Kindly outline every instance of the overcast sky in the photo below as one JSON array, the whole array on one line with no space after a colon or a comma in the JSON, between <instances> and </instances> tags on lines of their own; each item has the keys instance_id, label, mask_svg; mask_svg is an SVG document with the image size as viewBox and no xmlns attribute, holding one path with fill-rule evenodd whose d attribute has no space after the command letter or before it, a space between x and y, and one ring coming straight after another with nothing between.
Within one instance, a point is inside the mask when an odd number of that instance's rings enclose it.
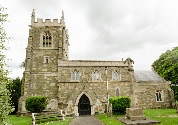
<instances>
[{"instance_id":1,"label":"overcast sky","mask_svg":"<svg viewBox=\"0 0 178 125\"><path fill-rule=\"evenodd\" d=\"M171 49L177 45L178 41L178 0L106 0L0 0L0 4L5 7L7 7L7 12L9 15L9 23L6 23L6 30L9 36L13 39L7 43L10 49L6 52L7 59L9 59L8 64L11 71L11 77L22 77L23 69L19 68L20 63L25 60L25 50L28 40L28 32L31 19L31 13L34 8L36 13L36 18L59 19L61 18L61 11L64 10L65 21L68 29L70 46L69 51L69 58L72 60L117 60L119 61L128 57L132 58L135 62L134 67L135 70L151 70L151 64L164 52Z\"/></svg>"}]
</instances>

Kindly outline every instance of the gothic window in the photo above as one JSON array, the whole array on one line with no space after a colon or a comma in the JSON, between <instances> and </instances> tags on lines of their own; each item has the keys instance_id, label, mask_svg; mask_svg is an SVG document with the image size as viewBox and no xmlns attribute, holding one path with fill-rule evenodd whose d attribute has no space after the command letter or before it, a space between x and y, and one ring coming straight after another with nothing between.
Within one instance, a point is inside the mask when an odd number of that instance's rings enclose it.
<instances>
[{"instance_id":1,"label":"gothic window","mask_svg":"<svg viewBox=\"0 0 178 125\"><path fill-rule=\"evenodd\" d=\"M93 71L92 75L92 79L93 81L100 80L100 74L98 70L94 70L96 71Z\"/></svg>"},{"instance_id":2,"label":"gothic window","mask_svg":"<svg viewBox=\"0 0 178 125\"><path fill-rule=\"evenodd\" d=\"M116 80L119 81L120 79L120 73L119 75L118 71L114 70L112 73L112 80Z\"/></svg>"},{"instance_id":3,"label":"gothic window","mask_svg":"<svg viewBox=\"0 0 178 125\"><path fill-rule=\"evenodd\" d=\"M52 47L52 35L50 31L48 30L49 31L44 31L42 37L42 47L47 48Z\"/></svg>"},{"instance_id":4,"label":"gothic window","mask_svg":"<svg viewBox=\"0 0 178 125\"><path fill-rule=\"evenodd\" d=\"M49 56L44 56L44 63L48 64L49 62Z\"/></svg>"},{"instance_id":5,"label":"gothic window","mask_svg":"<svg viewBox=\"0 0 178 125\"><path fill-rule=\"evenodd\" d=\"M162 102L163 100L162 95L163 97L162 91L161 90L157 90L156 93L156 101L158 102Z\"/></svg>"},{"instance_id":6,"label":"gothic window","mask_svg":"<svg viewBox=\"0 0 178 125\"><path fill-rule=\"evenodd\" d=\"M116 90L116 96L119 96L120 94L118 87Z\"/></svg>"},{"instance_id":7,"label":"gothic window","mask_svg":"<svg viewBox=\"0 0 178 125\"><path fill-rule=\"evenodd\" d=\"M71 75L71 79L75 81L78 81L79 79L79 71L75 70L73 71L72 71Z\"/></svg>"}]
</instances>

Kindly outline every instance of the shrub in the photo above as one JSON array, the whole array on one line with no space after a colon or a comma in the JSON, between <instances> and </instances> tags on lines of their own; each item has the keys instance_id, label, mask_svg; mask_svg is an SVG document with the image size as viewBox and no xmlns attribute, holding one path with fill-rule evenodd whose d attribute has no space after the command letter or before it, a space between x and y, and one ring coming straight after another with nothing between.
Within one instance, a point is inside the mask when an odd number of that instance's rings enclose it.
<instances>
[{"instance_id":1,"label":"shrub","mask_svg":"<svg viewBox=\"0 0 178 125\"><path fill-rule=\"evenodd\" d=\"M33 112L39 113L43 111L46 107L48 102L47 99L47 97L43 96L33 96L35 97L30 97L26 99L25 104L25 106L28 111Z\"/></svg>"},{"instance_id":2,"label":"shrub","mask_svg":"<svg viewBox=\"0 0 178 125\"><path fill-rule=\"evenodd\" d=\"M130 98L126 97L122 97L118 96L120 97L113 97L109 99L109 101L112 105L112 110L114 114L125 114L126 112L126 108L129 108L130 106L130 102L131 102Z\"/></svg>"}]
</instances>

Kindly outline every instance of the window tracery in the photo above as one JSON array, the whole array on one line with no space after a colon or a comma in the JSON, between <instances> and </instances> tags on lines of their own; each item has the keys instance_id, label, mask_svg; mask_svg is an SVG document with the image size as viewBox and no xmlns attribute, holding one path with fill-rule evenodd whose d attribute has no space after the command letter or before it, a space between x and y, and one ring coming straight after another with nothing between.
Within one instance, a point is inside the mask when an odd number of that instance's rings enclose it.
<instances>
[{"instance_id":1,"label":"window tracery","mask_svg":"<svg viewBox=\"0 0 178 125\"><path fill-rule=\"evenodd\" d=\"M92 72L92 80L95 81L100 80L100 74L98 70L96 70Z\"/></svg>"},{"instance_id":2,"label":"window tracery","mask_svg":"<svg viewBox=\"0 0 178 125\"><path fill-rule=\"evenodd\" d=\"M116 80L119 81L120 79L120 73L118 71L114 70L112 73L112 80Z\"/></svg>"},{"instance_id":3,"label":"window tracery","mask_svg":"<svg viewBox=\"0 0 178 125\"><path fill-rule=\"evenodd\" d=\"M71 79L74 81L78 81L79 79L79 71L75 70L73 71L72 71L71 75Z\"/></svg>"},{"instance_id":4,"label":"window tracery","mask_svg":"<svg viewBox=\"0 0 178 125\"><path fill-rule=\"evenodd\" d=\"M52 40L53 42L52 37L52 33L48 30L46 31L44 31L42 35L42 47L47 48L48 48L52 47Z\"/></svg>"},{"instance_id":5,"label":"window tracery","mask_svg":"<svg viewBox=\"0 0 178 125\"><path fill-rule=\"evenodd\" d=\"M163 100L163 92L161 90L157 90L156 93L156 101L158 102L162 102Z\"/></svg>"}]
</instances>

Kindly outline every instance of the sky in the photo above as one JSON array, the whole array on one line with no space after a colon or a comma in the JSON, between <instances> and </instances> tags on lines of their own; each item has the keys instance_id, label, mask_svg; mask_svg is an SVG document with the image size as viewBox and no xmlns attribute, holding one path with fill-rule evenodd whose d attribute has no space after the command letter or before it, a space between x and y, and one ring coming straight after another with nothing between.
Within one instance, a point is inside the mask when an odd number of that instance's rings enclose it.
<instances>
[{"instance_id":1,"label":"sky","mask_svg":"<svg viewBox=\"0 0 178 125\"><path fill-rule=\"evenodd\" d=\"M11 72L9 76L13 78L22 76L24 70L18 66L25 60L26 51L25 48L27 47L29 26L31 21L31 14L33 9L35 8L36 18L53 19L60 19L62 15L62 10L64 11L65 23L68 30L70 47L69 48L69 60L107 60L120 61L129 57L134 60L134 70L151 70L152 63L163 53L176 47L178 42L178 0L103 0L0 0L0 5L6 7L9 15L5 28L8 34L11 38L11 40L6 42L9 49L5 52L7 59L8 68Z\"/></svg>"}]
</instances>

